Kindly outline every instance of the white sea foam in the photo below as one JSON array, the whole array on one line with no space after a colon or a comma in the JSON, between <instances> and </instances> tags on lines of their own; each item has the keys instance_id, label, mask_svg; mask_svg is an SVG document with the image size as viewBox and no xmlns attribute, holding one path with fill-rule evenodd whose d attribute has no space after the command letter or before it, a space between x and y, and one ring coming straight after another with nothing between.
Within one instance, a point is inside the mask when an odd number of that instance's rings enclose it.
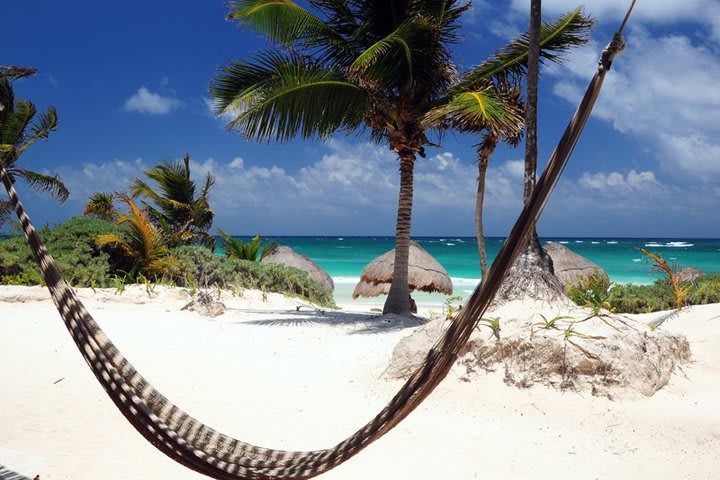
<instances>
[{"instance_id":1,"label":"white sea foam","mask_svg":"<svg viewBox=\"0 0 720 480\"><path fill-rule=\"evenodd\" d=\"M454 246L457 244L453 243L445 243L445 245L450 246Z\"/></svg>"},{"instance_id":2,"label":"white sea foam","mask_svg":"<svg viewBox=\"0 0 720 480\"><path fill-rule=\"evenodd\" d=\"M356 284L360 281L360 277L342 276L336 276L332 277L334 283L337 284Z\"/></svg>"},{"instance_id":3,"label":"white sea foam","mask_svg":"<svg viewBox=\"0 0 720 480\"><path fill-rule=\"evenodd\" d=\"M694 246L694 244L689 243L682 241L678 241L674 242L666 242L665 244L661 244L657 242L653 242L645 244L645 247L660 248L685 248Z\"/></svg>"},{"instance_id":4,"label":"white sea foam","mask_svg":"<svg viewBox=\"0 0 720 480\"><path fill-rule=\"evenodd\" d=\"M592 240L591 244L598 244L601 242L593 241Z\"/></svg>"},{"instance_id":5,"label":"white sea foam","mask_svg":"<svg viewBox=\"0 0 720 480\"><path fill-rule=\"evenodd\" d=\"M618 242L616 241L609 241L605 243L609 244L618 244Z\"/></svg>"},{"instance_id":6,"label":"white sea foam","mask_svg":"<svg viewBox=\"0 0 720 480\"><path fill-rule=\"evenodd\" d=\"M559 241L560 244L567 244L570 242L566 241Z\"/></svg>"},{"instance_id":7,"label":"white sea foam","mask_svg":"<svg viewBox=\"0 0 720 480\"><path fill-rule=\"evenodd\" d=\"M634 262L637 263L642 261L642 258L636 258L631 260Z\"/></svg>"},{"instance_id":8,"label":"white sea foam","mask_svg":"<svg viewBox=\"0 0 720 480\"><path fill-rule=\"evenodd\" d=\"M454 286L457 287L467 286L474 287L480 283L481 279L479 278L452 277L451 276L451 280Z\"/></svg>"},{"instance_id":9,"label":"white sea foam","mask_svg":"<svg viewBox=\"0 0 720 480\"><path fill-rule=\"evenodd\" d=\"M575 243L585 243L581 240L576 240Z\"/></svg>"},{"instance_id":10,"label":"white sea foam","mask_svg":"<svg viewBox=\"0 0 720 480\"><path fill-rule=\"evenodd\" d=\"M345 239L342 237L338 237L338 239L336 240L342 241Z\"/></svg>"}]
</instances>

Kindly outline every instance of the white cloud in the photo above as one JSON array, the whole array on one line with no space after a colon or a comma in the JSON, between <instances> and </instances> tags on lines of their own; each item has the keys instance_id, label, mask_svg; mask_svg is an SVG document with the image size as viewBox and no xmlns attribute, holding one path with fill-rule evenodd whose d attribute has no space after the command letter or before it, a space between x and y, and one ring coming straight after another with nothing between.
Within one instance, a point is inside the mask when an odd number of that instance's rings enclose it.
<instances>
[{"instance_id":1,"label":"white cloud","mask_svg":"<svg viewBox=\"0 0 720 480\"><path fill-rule=\"evenodd\" d=\"M391 234L394 230L399 182L397 160L391 152L381 146L330 141L325 155L293 172L270 162L259 164L237 157L227 161L212 159L191 162L192 173L198 180L208 171L215 175L216 183L211 192L211 203L218 215L216 225L232 233L329 234ZM693 196L682 188L661 182L653 170L584 172L578 179L562 178L541 223L554 233L564 232L593 235L611 235L615 224L623 224L626 234L649 235L652 228L667 227L655 219L671 219L678 227L696 221L685 229L684 237L695 231L707 235L707 222L698 217L709 208L720 208L720 188L713 186L696 187ZM417 160L415 173L413 231L416 236L441 232L470 234L473 230L477 172L475 158L464 160L449 152L442 152L433 157ZM485 228L493 236L506 233L522 207L523 162L519 160L491 162L487 175L485 203ZM141 159L127 162L117 160L98 164L86 164L81 169L68 167L59 170L72 192L70 203L78 212L89 195L97 191L115 191L125 189L130 178L141 175L150 166ZM673 235L666 231L654 234Z\"/></svg>"},{"instance_id":2,"label":"white cloud","mask_svg":"<svg viewBox=\"0 0 720 480\"><path fill-rule=\"evenodd\" d=\"M650 1L639 1L634 9L631 22L661 25L676 24L680 22L691 22L706 26L710 29L715 40L720 42L720 3L716 0L654 0ZM601 21L606 22L613 28L619 25L630 4L630 0L594 0L584 2L587 12ZM557 15L576 8L579 3L575 0L543 0L543 13ZM519 13L529 13L529 0L512 0L512 9Z\"/></svg>"},{"instance_id":3,"label":"white cloud","mask_svg":"<svg viewBox=\"0 0 720 480\"><path fill-rule=\"evenodd\" d=\"M705 46L695 44L688 36L668 35L656 38L651 36L643 28L636 28L628 38L629 49L615 62L613 70L607 76L605 85L593 114L611 123L617 131L636 137L659 162L665 172L683 175L702 182L712 181L712 176L720 173L720 90L713 88L720 76L720 58ZM554 87L554 93L574 104L580 100L588 81L595 69L600 45L594 44L589 47L573 52L564 67L548 67L547 72L559 79Z\"/></svg>"},{"instance_id":4,"label":"white cloud","mask_svg":"<svg viewBox=\"0 0 720 480\"><path fill-rule=\"evenodd\" d=\"M142 86L130 97L125 101L124 110L130 112L136 112L149 115L166 115L179 108L184 104L178 99L168 96L164 96L149 91L146 87Z\"/></svg>"}]
</instances>

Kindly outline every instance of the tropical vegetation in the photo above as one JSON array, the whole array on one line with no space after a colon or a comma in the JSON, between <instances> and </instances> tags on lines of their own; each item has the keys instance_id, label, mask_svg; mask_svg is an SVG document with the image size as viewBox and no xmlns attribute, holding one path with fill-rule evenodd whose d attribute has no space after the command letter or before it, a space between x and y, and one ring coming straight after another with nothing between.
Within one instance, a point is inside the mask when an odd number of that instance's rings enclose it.
<instances>
[{"instance_id":1,"label":"tropical vegetation","mask_svg":"<svg viewBox=\"0 0 720 480\"><path fill-rule=\"evenodd\" d=\"M15 98L12 82L15 78L32 75L36 72L32 69L24 69L17 67L1 67L0 72L0 166L4 171L4 176L13 185L18 179L23 180L32 189L49 195L61 203L65 202L69 196L69 191L61 179L56 175L52 176L19 167L18 162L21 155L37 141L47 139L52 131L56 130L58 123L58 116L55 107L49 107L47 111L39 114L34 104L28 100L20 100ZM11 207L9 201L0 200L0 226L8 219Z\"/></svg>"},{"instance_id":2,"label":"tropical vegetation","mask_svg":"<svg viewBox=\"0 0 720 480\"><path fill-rule=\"evenodd\" d=\"M223 249L227 257L252 261L258 261L272 253L278 247L278 243L274 241L267 242L264 246L260 236L256 236L249 242L245 242L240 239L231 236L222 230L218 228L218 232L223 240Z\"/></svg>"},{"instance_id":3,"label":"tropical vegetation","mask_svg":"<svg viewBox=\"0 0 720 480\"><path fill-rule=\"evenodd\" d=\"M618 313L647 313L659 311L677 309L678 305L673 282L667 278L660 279L649 285L621 284L612 284L606 275L595 274L584 278L578 283L566 289L568 296L578 305L589 308L594 312L600 313L601 309ZM715 273L702 276L684 286L686 293L682 300L682 306L707 304L720 302L720 273Z\"/></svg>"},{"instance_id":4,"label":"tropical vegetation","mask_svg":"<svg viewBox=\"0 0 720 480\"><path fill-rule=\"evenodd\" d=\"M130 183L129 196L142 199L151 221L163 231L169 246L199 244L214 248L215 237L208 233L215 216L209 204L209 192L215 181L211 173L207 173L199 190L195 182L191 177L190 160L189 155L185 155L182 161L177 161L160 163L145 172L151 183L136 177Z\"/></svg>"},{"instance_id":5,"label":"tropical vegetation","mask_svg":"<svg viewBox=\"0 0 720 480\"><path fill-rule=\"evenodd\" d=\"M111 194L102 192L92 194L85 206L83 212L84 215L91 215L109 221L115 221L119 215L119 214L114 205L115 196Z\"/></svg>"},{"instance_id":6,"label":"tropical vegetation","mask_svg":"<svg viewBox=\"0 0 720 480\"><path fill-rule=\"evenodd\" d=\"M246 60L235 61L222 68L211 88L217 113L232 115L229 126L249 139L282 141L298 136L305 138L326 138L338 131L368 131L372 140L386 142L399 157L400 183L396 228L396 251L393 280L383 312L406 314L410 312L407 272L412 211L414 164L418 155L425 157L425 147L434 145L428 138L429 131L450 128L473 131L486 128L501 132L520 129L522 124L511 80L524 71L528 53L527 43L520 40L511 44L487 61L460 76L452 58L450 47L458 38L459 19L469 6L454 0L441 2L396 0L361 2L340 2L332 0L311 0L309 10L289 0L244 0L231 2L229 17L244 26L266 36L274 46ZM545 58L553 58L557 52L584 41L591 21L576 11L543 29Z\"/></svg>"},{"instance_id":7,"label":"tropical vegetation","mask_svg":"<svg viewBox=\"0 0 720 480\"><path fill-rule=\"evenodd\" d=\"M140 241L134 240L130 219L121 225L91 216L78 216L52 228L47 226L39 230L39 234L53 255L62 274L74 287L115 288L120 293L125 285L142 281L144 277L134 263L134 256L128 255L123 244L140 245ZM334 303L331 293L310 278L307 273L294 268L275 264L269 265L215 255L204 246L182 246L167 250L167 269L155 277L150 276L149 281L190 288L225 288L241 294L244 289L254 289L300 297L319 305L333 307ZM0 239L0 283L8 285L43 285L43 278L23 237L19 232L7 239ZM118 236L119 241L97 243L98 236Z\"/></svg>"}]
</instances>

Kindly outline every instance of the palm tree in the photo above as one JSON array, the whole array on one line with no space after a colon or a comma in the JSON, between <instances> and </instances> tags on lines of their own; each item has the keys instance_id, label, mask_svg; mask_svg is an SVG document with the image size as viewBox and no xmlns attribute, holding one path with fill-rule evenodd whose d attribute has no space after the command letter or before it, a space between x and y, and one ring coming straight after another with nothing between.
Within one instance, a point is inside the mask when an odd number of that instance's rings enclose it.
<instances>
[{"instance_id":1,"label":"palm tree","mask_svg":"<svg viewBox=\"0 0 720 480\"><path fill-rule=\"evenodd\" d=\"M228 126L250 139L284 141L299 135L304 138L327 138L339 131L368 130L372 140L387 142L399 158L400 184L396 229L396 250L393 280L383 311L389 313L410 314L407 279L410 232L412 213L414 163L418 155L425 157L425 147L432 144L427 137L428 131L446 123L472 122L501 130L518 125L522 120L495 85L522 68L527 59L527 47L504 51L505 55L494 62L475 69L457 83L457 69L451 61L450 45L458 39L459 18L468 7L455 0L441 2L429 0L374 0L363 2L335 0L313 0L309 2L317 14L289 0L242 0L230 3L230 18L268 37L275 47L260 52L248 60L236 61L223 68L213 81L211 91L218 114L230 114L233 118ZM550 50L581 31L589 21L578 13L568 24L547 35Z\"/></svg>"},{"instance_id":2,"label":"palm tree","mask_svg":"<svg viewBox=\"0 0 720 480\"><path fill-rule=\"evenodd\" d=\"M83 215L92 215L105 220L112 221L116 220L119 214L114 206L114 195L107 193L99 192L92 195L89 199L84 208Z\"/></svg>"},{"instance_id":3,"label":"palm tree","mask_svg":"<svg viewBox=\"0 0 720 480\"><path fill-rule=\"evenodd\" d=\"M200 193L196 193L196 184L191 178L189 155L185 155L182 162L161 163L144 172L155 184L155 188L139 178L132 179L130 186L130 195L134 198L139 197L151 200L155 205L146 204L151 220L164 230L171 246L193 243L200 243L213 249L215 240L208 232L214 218L214 214L209 205L209 191L215 181L209 172L205 177Z\"/></svg>"},{"instance_id":4,"label":"palm tree","mask_svg":"<svg viewBox=\"0 0 720 480\"><path fill-rule=\"evenodd\" d=\"M564 296L564 287L554 275L552 260L542 247L536 229L533 230L525 250L518 258L495 297L501 301L513 300L528 295L540 299L551 300ZM539 70L543 25L541 19L541 0L531 0L530 17L529 51L527 85L526 126L526 143L524 177L524 204L529 201L536 184L537 158L537 118Z\"/></svg>"},{"instance_id":5,"label":"palm tree","mask_svg":"<svg viewBox=\"0 0 720 480\"><path fill-rule=\"evenodd\" d=\"M126 257L132 262L133 268L131 274L141 274L157 278L163 275L174 264L174 259L169 257L169 252L163 234L150 220L147 212L139 208L127 194L118 193L118 198L129 206L130 212L125 215L118 215L117 224L127 226L124 237L114 234L105 234L97 236L95 243L99 248L110 244L119 246Z\"/></svg>"},{"instance_id":6,"label":"palm tree","mask_svg":"<svg viewBox=\"0 0 720 480\"><path fill-rule=\"evenodd\" d=\"M34 104L27 100L15 100L11 79L32 75L35 71L31 69L22 69L18 67L1 67L0 72L0 165L12 183L21 178L33 189L48 194L58 200L62 204L68 199L69 191L58 175L52 176L17 167L17 162L20 156L32 145L39 140L48 138L49 134L57 128L58 118L55 108L51 107L44 113L38 115ZM10 204L6 201L0 201L0 225L6 220L10 209Z\"/></svg>"}]
</instances>

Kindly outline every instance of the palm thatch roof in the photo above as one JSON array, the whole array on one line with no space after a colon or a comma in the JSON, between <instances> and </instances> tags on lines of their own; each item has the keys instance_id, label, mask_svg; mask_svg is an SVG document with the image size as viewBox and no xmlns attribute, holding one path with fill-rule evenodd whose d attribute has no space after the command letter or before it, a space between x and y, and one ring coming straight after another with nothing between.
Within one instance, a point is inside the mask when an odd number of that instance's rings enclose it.
<instances>
[{"instance_id":1,"label":"palm thatch roof","mask_svg":"<svg viewBox=\"0 0 720 480\"><path fill-rule=\"evenodd\" d=\"M309 258L296 252L292 248L285 246L279 246L270 254L262 259L262 264L279 264L299 269L308 273L310 278L331 292L333 292L335 287L332 279L329 274Z\"/></svg>"},{"instance_id":2,"label":"palm thatch roof","mask_svg":"<svg viewBox=\"0 0 720 480\"><path fill-rule=\"evenodd\" d=\"M438 292L450 295L453 291L452 281L444 267L416 242L411 240L409 254L408 284L411 291L416 290L427 292ZM395 254L394 249L380 256L368 264L363 270L360 281L356 286L353 293L353 300L359 296L370 297L388 293L392 282Z\"/></svg>"},{"instance_id":3,"label":"palm thatch roof","mask_svg":"<svg viewBox=\"0 0 720 480\"><path fill-rule=\"evenodd\" d=\"M593 262L582 256L577 254L563 244L553 242L545 245L543 248L553 261L554 273L555 275L565 287L573 286L583 278L598 271L603 276L608 277L607 273L599 266Z\"/></svg>"}]
</instances>

